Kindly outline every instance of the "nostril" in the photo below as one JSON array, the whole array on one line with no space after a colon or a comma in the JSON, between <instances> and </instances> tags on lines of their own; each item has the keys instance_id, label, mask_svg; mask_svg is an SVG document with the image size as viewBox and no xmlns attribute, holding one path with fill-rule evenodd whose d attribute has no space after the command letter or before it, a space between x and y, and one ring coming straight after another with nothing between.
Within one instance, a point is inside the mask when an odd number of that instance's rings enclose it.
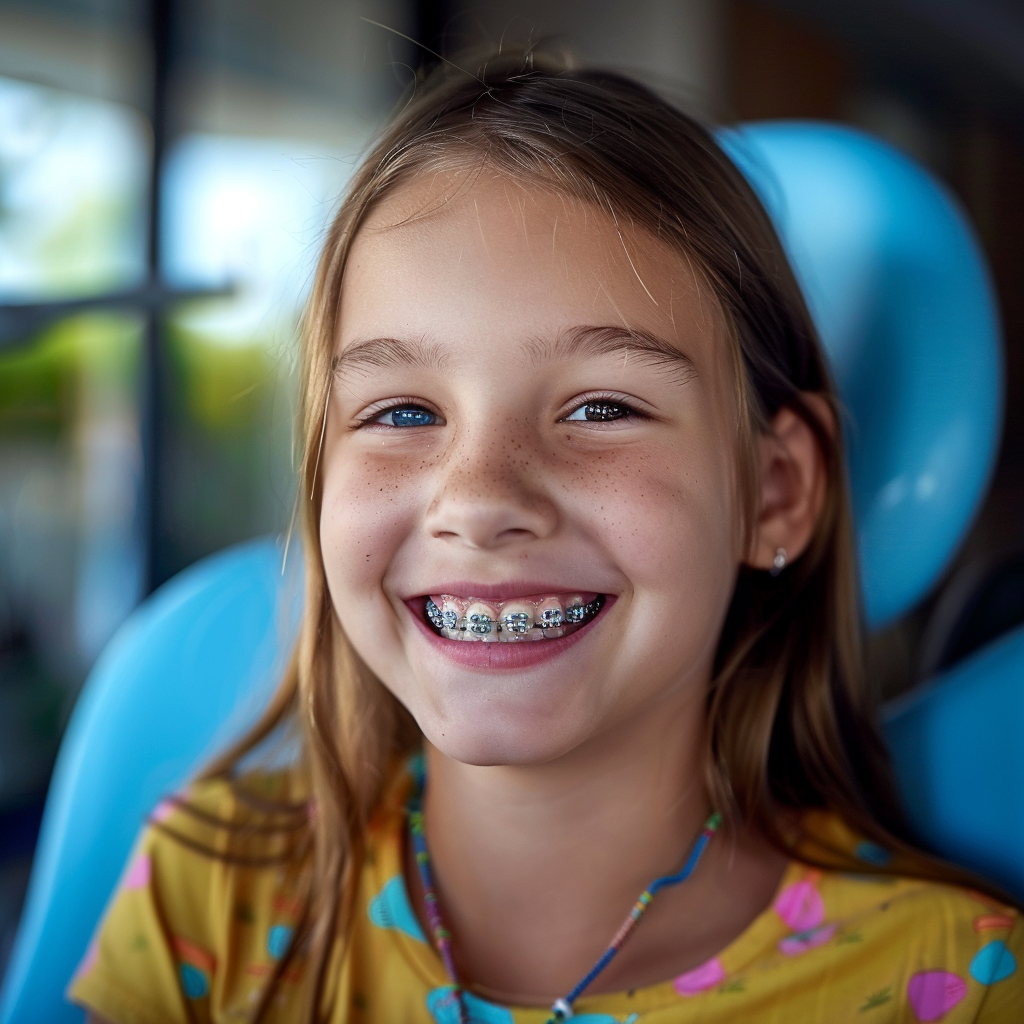
<instances>
[{"instance_id":1,"label":"nostril","mask_svg":"<svg viewBox=\"0 0 1024 1024\"><path fill-rule=\"evenodd\" d=\"M527 529L514 528L508 529L502 532L498 537L518 540L534 538L536 535L534 532Z\"/></svg>"},{"instance_id":2,"label":"nostril","mask_svg":"<svg viewBox=\"0 0 1024 1024\"><path fill-rule=\"evenodd\" d=\"M511 528L494 531L489 530L481 524L467 524L466 529L436 528L431 531L431 536L436 539L451 541L461 541L473 547L486 548L497 547L539 539L543 534L524 528Z\"/></svg>"}]
</instances>

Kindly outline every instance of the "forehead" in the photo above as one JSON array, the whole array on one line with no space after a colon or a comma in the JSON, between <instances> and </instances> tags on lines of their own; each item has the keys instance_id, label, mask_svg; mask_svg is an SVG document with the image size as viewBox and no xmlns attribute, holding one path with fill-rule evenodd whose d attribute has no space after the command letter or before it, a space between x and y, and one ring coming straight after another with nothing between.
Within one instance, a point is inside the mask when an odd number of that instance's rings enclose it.
<instances>
[{"instance_id":1,"label":"forehead","mask_svg":"<svg viewBox=\"0 0 1024 1024\"><path fill-rule=\"evenodd\" d=\"M339 347L373 336L465 341L482 334L512 342L553 335L588 324L612 325L650 333L685 346L693 361L720 363L724 356L722 318L715 296L687 254L607 210L538 185L524 184L491 171L458 170L419 175L373 209L354 241L345 271Z\"/></svg>"}]
</instances>

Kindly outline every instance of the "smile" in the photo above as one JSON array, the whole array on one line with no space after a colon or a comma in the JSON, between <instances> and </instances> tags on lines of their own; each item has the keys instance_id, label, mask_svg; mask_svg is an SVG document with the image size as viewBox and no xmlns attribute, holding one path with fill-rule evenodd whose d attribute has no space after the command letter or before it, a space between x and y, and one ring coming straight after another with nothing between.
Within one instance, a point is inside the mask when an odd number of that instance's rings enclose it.
<instances>
[{"instance_id":1,"label":"smile","mask_svg":"<svg viewBox=\"0 0 1024 1024\"><path fill-rule=\"evenodd\" d=\"M572 594L518 598L502 601L485 601L477 598L448 595L431 595L426 599L424 611L425 618L439 635L451 640L516 643L557 639L577 631L595 618L605 603L604 594Z\"/></svg>"}]
</instances>

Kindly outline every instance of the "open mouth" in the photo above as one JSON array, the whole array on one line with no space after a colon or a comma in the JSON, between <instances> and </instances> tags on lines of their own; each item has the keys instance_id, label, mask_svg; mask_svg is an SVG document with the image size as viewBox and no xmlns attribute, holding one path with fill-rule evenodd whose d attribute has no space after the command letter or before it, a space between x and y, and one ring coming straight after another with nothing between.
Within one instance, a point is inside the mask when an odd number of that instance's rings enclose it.
<instances>
[{"instance_id":1,"label":"open mouth","mask_svg":"<svg viewBox=\"0 0 1024 1024\"><path fill-rule=\"evenodd\" d=\"M579 630L595 618L605 603L605 595L592 593L530 596L499 601L440 594L427 596L424 608L425 619L437 634L450 640L507 643L531 642L561 638Z\"/></svg>"}]
</instances>

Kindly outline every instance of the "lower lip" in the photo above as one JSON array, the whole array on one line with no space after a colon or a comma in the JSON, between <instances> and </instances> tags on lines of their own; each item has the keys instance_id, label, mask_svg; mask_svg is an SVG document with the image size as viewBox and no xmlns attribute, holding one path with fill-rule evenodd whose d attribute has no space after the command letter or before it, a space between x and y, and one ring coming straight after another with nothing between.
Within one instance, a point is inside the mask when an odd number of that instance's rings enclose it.
<instances>
[{"instance_id":1,"label":"lower lip","mask_svg":"<svg viewBox=\"0 0 1024 1024\"><path fill-rule=\"evenodd\" d=\"M549 661L563 654L585 637L600 620L615 601L614 596L606 595L602 608L592 620L572 633L560 638L540 641L518 642L494 642L450 640L435 633L424 619L425 598L407 603L416 625L442 657L470 668L495 671L524 669Z\"/></svg>"}]
</instances>

